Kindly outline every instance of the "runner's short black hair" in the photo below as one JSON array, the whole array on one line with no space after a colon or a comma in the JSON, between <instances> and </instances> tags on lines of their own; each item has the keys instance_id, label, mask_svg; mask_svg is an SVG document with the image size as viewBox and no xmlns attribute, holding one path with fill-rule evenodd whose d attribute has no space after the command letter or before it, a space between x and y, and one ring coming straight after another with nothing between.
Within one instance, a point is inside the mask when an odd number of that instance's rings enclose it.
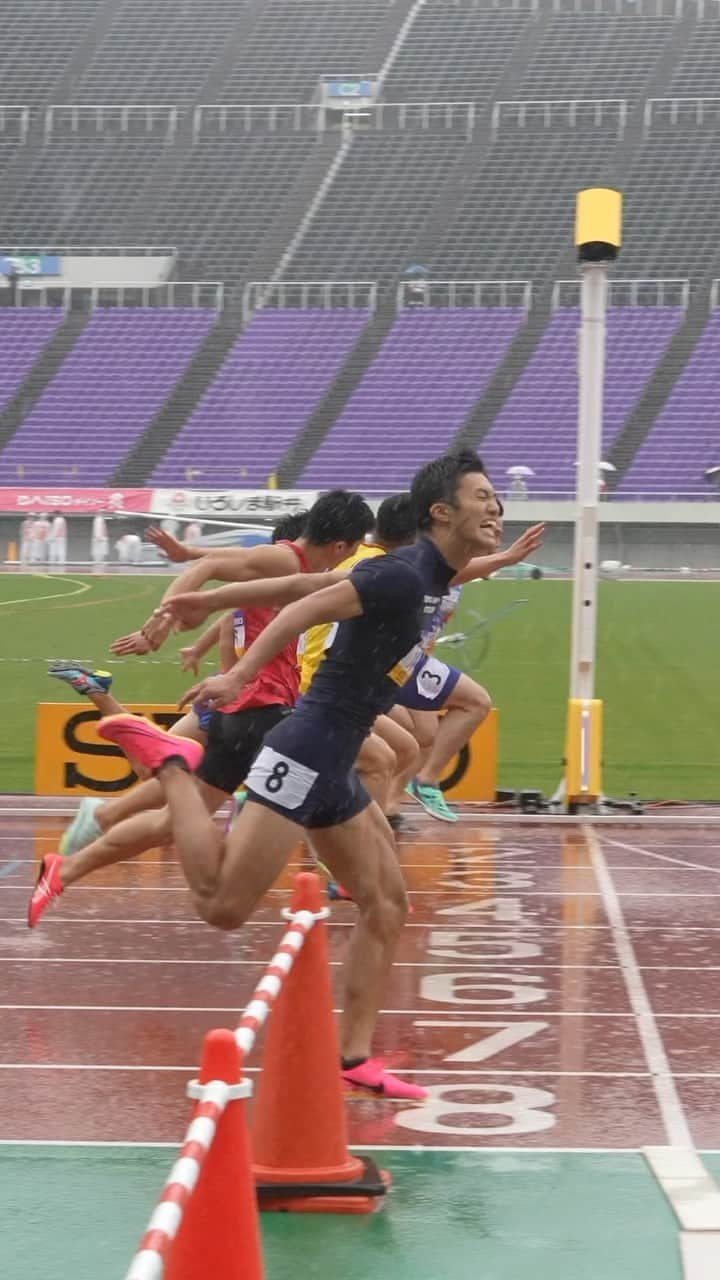
<instances>
[{"instance_id":1,"label":"runner's short black hair","mask_svg":"<svg viewBox=\"0 0 720 1280\"><path fill-rule=\"evenodd\" d=\"M360 494L339 490L334 490L322 495L309 511L306 535L310 543L320 546L328 545L336 541L344 541L350 543L357 543L374 528L375 521L372 511Z\"/></svg>"},{"instance_id":2,"label":"runner's short black hair","mask_svg":"<svg viewBox=\"0 0 720 1280\"><path fill-rule=\"evenodd\" d=\"M465 475L475 473L487 474L482 460L473 450L460 450L453 452L449 452L421 467L412 480L410 491L414 506L418 529L422 531L428 531L433 523L430 512L433 505L442 502L455 505L458 486Z\"/></svg>"},{"instance_id":3,"label":"runner's short black hair","mask_svg":"<svg viewBox=\"0 0 720 1280\"><path fill-rule=\"evenodd\" d=\"M280 517L272 530L271 541L275 543L282 540L293 541L300 537L306 532L309 515L308 510L302 510L292 513L288 513Z\"/></svg>"},{"instance_id":4,"label":"runner's short black hair","mask_svg":"<svg viewBox=\"0 0 720 1280\"><path fill-rule=\"evenodd\" d=\"M379 541L389 544L400 544L413 542L417 531L417 525L414 506L409 491L392 495L382 501L377 511L375 533Z\"/></svg>"}]
</instances>

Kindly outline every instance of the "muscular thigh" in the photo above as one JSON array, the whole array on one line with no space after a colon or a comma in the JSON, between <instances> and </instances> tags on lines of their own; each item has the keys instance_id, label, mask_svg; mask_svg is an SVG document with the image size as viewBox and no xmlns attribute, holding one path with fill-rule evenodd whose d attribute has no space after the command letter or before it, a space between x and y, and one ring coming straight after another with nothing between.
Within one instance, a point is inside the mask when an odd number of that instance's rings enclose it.
<instances>
[{"instance_id":1,"label":"muscular thigh","mask_svg":"<svg viewBox=\"0 0 720 1280\"><path fill-rule=\"evenodd\" d=\"M395 854L393 834L379 806L374 802L358 814L336 827L313 829L311 833L313 844L321 858L359 906L372 902L381 894L403 898L405 893L404 880Z\"/></svg>"},{"instance_id":2,"label":"muscular thigh","mask_svg":"<svg viewBox=\"0 0 720 1280\"><path fill-rule=\"evenodd\" d=\"M380 715L376 720L373 727L374 733L381 738L391 749L394 753L396 762L405 766L406 761L409 765L417 754L418 746L417 741L410 728L405 728L386 715Z\"/></svg>"},{"instance_id":3,"label":"muscular thigh","mask_svg":"<svg viewBox=\"0 0 720 1280\"><path fill-rule=\"evenodd\" d=\"M361 746L356 761L355 766L360 773L374 772L378 771L392 774L396 766L396 760L392 748L382 736L372 732L366 737Z\"/></svg>"},{"instance_id":4,"label":"muscular thigh","mask_svg":"<svg viewBox=\"0 0 720 1280\"><path fill-rule=\"evenodd\" d=\"M217 896L238 919L246 919L256 908L262 898L282 872L298 842L300 832L296 823L271 809L255 802L250 798L243 807L226 839L225 854L220 868Z\"/></svg>"},{"instance_id":5,"label":"muscular thigh","mask_svg":"<svg viewBox=\"0 0 720 1280\"><path fill-rule=\"evenodd\" d=\"M193 740L198 742L204 746L207 740L206 732L201 727L197 713L194 710L190 710L175 723L172 728L172 733L177 736Z\"/></svg>"},{"instance_id":6,"label":"muscular thigh","mask_svg":"<svg viewBox=\"0 0 720 1280\"><path fill-rule=\"evenodd\" d=\"M462 673L449 695L445 705L446 710L460 708L464 710L479 709L489 709L492 702L490 694L466 673Z\"/></svg>"},{"instance_id":7,"label":"muscular thigh","mask_svg":"<svg viewBox=\"0 0 720 1280\"><path fill-rule=\"evenodd\" d=\"M433 711L410 711L410 715L413 727L413 733L421 749L425 750L431 747L435 739L439 723L439 716Z\"/></svg>"}]
</instances>

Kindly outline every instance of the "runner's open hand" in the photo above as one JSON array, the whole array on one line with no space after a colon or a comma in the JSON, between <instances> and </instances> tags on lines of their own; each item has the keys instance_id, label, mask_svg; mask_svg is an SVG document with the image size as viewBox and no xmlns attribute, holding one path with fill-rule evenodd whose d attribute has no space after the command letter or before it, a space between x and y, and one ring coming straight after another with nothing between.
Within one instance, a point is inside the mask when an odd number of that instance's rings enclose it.
<instances>
[{"instance_id":1,"label":"runner's open hand","mask_svg":"<svg viewBox=\"0 0 720 1280\"><path fill-rule=\"evenodd\" d=\"M236 673L209 677L205 678L188 690L177 705L181 709L190 703L197 702L203 706L213 710L226 705L235 699L246 682Z\"/></svg>"},{"instance_id":2,"label":"runner's open hand","mask_svg":"<svg viewBox=\"0 0 720 1280\"><path fill-rule=\"evenodd\" d=\"M213 611L209 593L200 591L194 592L180 593L168 599L162 606L163 612L182 630L193 630L202 624Z\"/></svg>"},{"instance_id":3,"label":"runner's open hand","mask_svg":"<svg viewBox=\"0 0 720 1280\"><path fill-rule=\"evenodd\" d=\"M173 619L166 611L165 605L161 604L153 613L140 630L149 642L153 651L159 649L171 633L174 626Z\"/></svg>"},{"instance_id":4,"label":"runner's open hand","mask_svg":"<svg viewBox=\"0 0 720 1280\"><path fill-rule=\"evenodd\" d=\"M117 656L144 655L152 652L152 647L149 641L142 631L138 631L120 638L111 644L110 651Z\"/></svg>"},{"instance_id":5,"label":"runner's open hand","mask_svg":"<svg viewBox=\"0 0 720 1280\"><path fill-rule=\"evenodd\" d=\"M188 671L192 671L195 676L199 676L200 657L198 655L194 645L180 649L179 653L181 669L183 672Z\"/></svg>"},{"instance_id":6,"label":"runner's open hand","mask_svg":"<svg viewBox=\"0 0 720 1280\"><path fill-rule=\"evenodd\" d=\"M153 527L148 529L145 536L147 540L154 544L171 562L176 563L184 562L192 558L187 549L179 540L169 533L159 528Z\"/></svg>"},{"instance_id":7,"label":"runner's open hand","mask_svg":"<svg viewBox=\"0 0 720 1280\"><path fill-rule=\"evenodd\" d=\"M530 527L504 551L503 555L508 565L517 564L523 561L542 546L544 538L545 526L544 522Z\"/></svg>"}]
</instances>

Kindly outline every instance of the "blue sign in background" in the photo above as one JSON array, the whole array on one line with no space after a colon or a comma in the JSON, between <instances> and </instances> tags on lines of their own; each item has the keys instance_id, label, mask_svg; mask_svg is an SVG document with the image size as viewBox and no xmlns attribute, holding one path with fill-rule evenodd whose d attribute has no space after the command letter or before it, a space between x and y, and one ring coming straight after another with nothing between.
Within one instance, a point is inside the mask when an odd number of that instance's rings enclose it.
<instances>
[{"instance_id":1,"label":"blue sign in background","mask_svg":"<svg viewBox=\"0 0 720 1280\"><path fill-rule=\"evenodd\" d=\"M7 276L14 272L17 276L59 276L61 272L61 261L60 256L35 254L23 254L15 256L0 256L0 275Z\"/></svg>"},{"instance_id":2,"label":"blue sign in background","mask_svg":"<svg viewBox=\"0 0 720 1280\"><path fill-rule=\"evenodd\" d=\"M326 82L327 96L343 98L373 98L373 86L371 81L355 80L335 81Z\"/></svg>"}]
</instances>

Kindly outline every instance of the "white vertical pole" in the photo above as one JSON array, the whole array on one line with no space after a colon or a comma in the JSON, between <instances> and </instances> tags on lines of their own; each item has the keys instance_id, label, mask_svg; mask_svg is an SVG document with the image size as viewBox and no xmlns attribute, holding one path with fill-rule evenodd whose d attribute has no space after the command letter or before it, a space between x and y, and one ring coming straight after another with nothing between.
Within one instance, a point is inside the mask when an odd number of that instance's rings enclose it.
<instances>
[{"instance_id":1,"label":"white vertical pole","mask_svg":"<svg viewBox=\"0 0 720 1280\"><path fill-rule=\"evenodd\" d=\"M598 491L599 465L601 459L607 294L607 263L583 263L582 268L581 304L582 315L579 356L579 409L578 422L577 511L575 531L570 698L594 698L596 643L599 523Z\"/></svg>"}]
</instances>

